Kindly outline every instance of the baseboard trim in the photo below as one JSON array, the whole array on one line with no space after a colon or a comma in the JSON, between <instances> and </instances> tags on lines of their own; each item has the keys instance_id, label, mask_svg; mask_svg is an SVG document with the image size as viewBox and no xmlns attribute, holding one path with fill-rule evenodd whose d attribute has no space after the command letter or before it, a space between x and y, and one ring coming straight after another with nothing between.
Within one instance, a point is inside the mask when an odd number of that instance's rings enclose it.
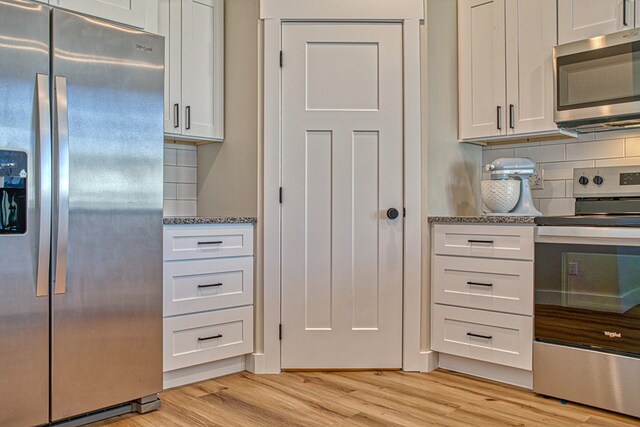
<instances>
[{"instance_id":1,"label":"baseboard trim","mask_svg":"<svg viewBox=\"0 0 640 427\"><path fill-rule=\"evenodd\" d=\"M422 351L420 354L420 372L429 372L434 370L438 368L438 359L439 361L438 353L434 351Z\"/></svg>"},{"instance_id":2,"label":"baseboard trim","mask_svg":"<svg viewBox=\"0 0 640 427\"><path fill-rule=\"evenodd\" d=\"M163 389L167 389L181 386L206 380L222 376L244 371L246 367L245 362L245 355L193 366L172 371L164 372L163 377Z\"/></svg>"},{"instance_id":3,"label":"baseboard trim","mask_svg":"<svg viewBox=\"0 0 640 427\"><path fill-rule=\"evenodd\" d=\"M533 382L532 371L520 369L457 356L441 353L439 356L438 366L441 368L463 373L491 380L521 387L531 390Z\"/></svg>"},{"instance_id":4,"label":"baseboard trim","mask_svg":"<svg viewBox=\"0 0 640 427\"><path fill-rule=\"evenodd\" d=\"M265 355L262 353L251 353L247 354L245 358L246 370L252 373L259 374L267 373L265 367Z\"/></svg>"}]
</instances>

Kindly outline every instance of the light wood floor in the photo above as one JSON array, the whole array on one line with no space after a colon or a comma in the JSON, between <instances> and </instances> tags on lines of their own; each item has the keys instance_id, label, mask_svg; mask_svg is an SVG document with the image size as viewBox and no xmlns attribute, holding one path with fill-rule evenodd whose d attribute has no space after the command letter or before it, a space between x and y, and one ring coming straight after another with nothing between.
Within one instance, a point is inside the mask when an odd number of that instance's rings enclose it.
<instances>
[{"instance_id":1,"label":"light wood floor","mask_svg":"<svg viewBox=\"0 0 640 427\"><path fill-rule=\"evenodd\" d=\"M564 405L559 401L538 396L529 391L482 380L451 372L439 371L423 374L394 371L359 372L302 372L273 375L236 374L161 393L162 409L145 415L128 415L99 423L93 426L126 427L145 426L402 426L640 426L640 420L571 403Z\"/></svg>"}]
</instances>

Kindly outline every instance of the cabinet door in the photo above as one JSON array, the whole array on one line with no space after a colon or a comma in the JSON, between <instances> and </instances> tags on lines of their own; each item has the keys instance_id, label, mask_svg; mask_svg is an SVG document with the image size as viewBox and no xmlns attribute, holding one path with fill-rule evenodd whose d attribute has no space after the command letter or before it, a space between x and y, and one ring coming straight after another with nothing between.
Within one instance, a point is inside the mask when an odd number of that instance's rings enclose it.
<instances>
[{"instance_id":1,"label":"cabinet door","mask_svg":"<svg viewBox=\"0 0 640 427\"><path fill-rule=\"evenodd\" d=\"M509 134L516 134L552 130L557 128L553 119L553 62L552 49L556 44L556 0L516 0L506 2L506 59L507 81L506 127Z\"/></svg>"},{"instance_id":2,"label":"cabinet door","mask_svg":"<svg viewBox=\"0 0 640 427\"><path fill-rule=\"evenodd\" d=\"M214 139L221 140L223 136L223 25L223 0L182 0L182 89L183 135L195 138Z\"/></svg>"},{"instance_id":3,"label":"cabinet door","mask_svg":"<svg viewBox=\"0 0 640 427\"><path fill-rule=\"evenodd\" d=\"M181 93L182 89L181 72L182 50L181 37L181 31L182 11L181 2L173 0L158 0L158 28L159 34L165 37L165 70L164 91L165 95L164 100L164 130L166 134L181 134L183 124L181 120L182 114Z\"/></svg>"},{"instance_id":4,"label":"cabinet door","mask_svg":"<svg viewBox=\"0 0 640 427\"><path fill-rule=\"evenodd\" d=\"M558 0L558 43L562 44L633 28L635 7L634 0Z\"/></svg>"},{"instance_id":5,"label":"cabinet door","mask_svg":"<svg viewBox=\"0 0 640 427\"><path fill-rule=\"evenodd\" d=\"M506 134L505 88L505 41L504 0L458 0L459 46L459 136L462 139Z\"/></svg>"},{"instance_id":6,"label":"cabinet door","mask_svg":"<svg viewBox=\"0 0 640 427\"><path fill-rule=\"evenodd\" d=\"M50 4L67 9L76 11L132 26L140 28L145 28L145 0L50 0Z\"/></svg>"}]
</instances>

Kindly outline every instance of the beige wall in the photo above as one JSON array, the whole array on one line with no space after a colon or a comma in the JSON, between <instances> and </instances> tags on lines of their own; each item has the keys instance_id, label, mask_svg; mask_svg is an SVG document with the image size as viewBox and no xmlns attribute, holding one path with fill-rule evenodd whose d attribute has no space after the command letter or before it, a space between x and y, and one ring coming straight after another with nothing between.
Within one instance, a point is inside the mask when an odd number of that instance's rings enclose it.
<instances>
[{"instance_id":1,"label":"beige wall","mask_svg":"<svg viewBox=\"0 0 640 427\"><path fill-rule=\"evenodd\" d=\"M225 142L198 146L198 216L257 216L258 161L258 34L259 0L226 0L225 6Z\"/></svg>"},{"instance_id":2,"label":"beige wall","mask_svg":"<svg viewBox=\"0 0 640 427\"><path fill-rule=\"evenodd\" d=\"M423 113L425 117L428 147L427 172L427 211L429 215L474 215L479 213L480 209L479 186L480 188L482 152L479 146L457 143L458 102L457 93L457 15L456 2L452 0L427 0L427 30L428 34L427 47L428 62L427 71L427 103Z\"/></svg>"}]
</instances>

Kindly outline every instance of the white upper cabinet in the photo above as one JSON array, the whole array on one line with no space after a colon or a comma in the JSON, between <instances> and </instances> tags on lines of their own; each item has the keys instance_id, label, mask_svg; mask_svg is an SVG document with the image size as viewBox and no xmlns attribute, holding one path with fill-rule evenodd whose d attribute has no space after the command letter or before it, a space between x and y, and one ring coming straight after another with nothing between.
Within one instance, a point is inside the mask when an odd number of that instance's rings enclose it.
<instances>
[{"instance_id":1,"label":"white upper cabinet","mask_svg":"<svg viewBox=\"0 0 640 427\"><path fill-rule=\"evenodd\" d=\"M224 92L223 61L224 55L223 0L159 0L159 33L165 37L165 133L168 138L188 140L221 141L223 137L224 125Z\"/></svg>"},{"instance_id":2,"label":"white upper cabinet","mask_svg":"<svg viewBox=\"0 0 640 427\"><path fill-rule=\"evenodd\" d=\"M154 10L157 6L157 0L50 0L48 3L52 5L86 14L154 32L156 28L155 24L156 18Z\"/></svg>"},{"instance_id":3,"label":"white upper cabinet","mask_svg":"<svg viewBox=\"0 0 640 427\"><path fill-rule=\"evenodd\" d=\"M516 1L508 0L506 4L506 59L507 81L506 95L507 131L510 134L532 133L557 129L553 115L553 95L554 91L552 50L556 43L556 0L520 0Z\"/></svg>"},{"instance_id":4,"label":"white upper cabinet","mask_svg":"<svg viewBox=\"0 0 640 427\"><path fill-rule=\"evenodd\" d=\"M502 135L506 133L504 121L505 89L505 43L504 0L459 0L458 6L459 36L458 44L459 66L459 135L461 139L494 135Z\"/></svg>"},{"instance_id":5,"label":"white upper cabinet","mask_svg":"<svg viewBox=\"0 0 640 427\"><path fill-rule=\"evenodd\" d=\"M553 82L552 49L556 42L556 0L458 0L459 70L459 137L464 140L500 138L521 135L540 134L557 131L553 118Z\"/></svg>"},{"instance_id":6,"label":"white upper cabinet","mask_svg":"<svg viewBox=\"0 0 640 427\"><path fill-rule=\"evenodd\" d=\"M635 23L636 5L636 0L558 0L558 43L562 44L633 28Z\"/></svg>"}]
</instances>

